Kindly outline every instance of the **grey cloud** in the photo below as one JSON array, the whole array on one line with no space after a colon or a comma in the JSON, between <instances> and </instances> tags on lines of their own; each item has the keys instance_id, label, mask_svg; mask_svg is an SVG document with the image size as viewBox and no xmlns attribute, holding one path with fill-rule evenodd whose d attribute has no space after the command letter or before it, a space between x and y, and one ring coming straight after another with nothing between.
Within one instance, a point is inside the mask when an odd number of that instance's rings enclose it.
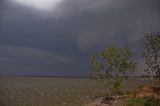
<instances>
[{"instance_id":1,"label":"grey cloud","mask_svg":"<svg viewBox=\"0 0 160 106\"><path fill-rule=\"evenodd\" d=\"M89 44L92 47L100 42L105 42L102 40L107 39L114 39L118 40L119 36L118 34L121 33L125 35L126 36L130 36L129 41L130 42L134 42L147 32L158 31L159 29L159 17L160 17L157 5L159 3L157 0L153 0L152 2L148 0L137 1L129 0L120 1L114 0L100 0L102 1L94 0L83 0L79 1L71 0L66 0L68 1L63 1L56 11L56 13L53 13L53 19L54 15L60 18L61 19L60 17L70 17L68 20L72 19L74 16L75 18L80 17L91 18L91 21L90 19L86 20L79 20L79 19L76 21L82 21L80 22L72 25L76 27L80 23L78 31L74 33L74 36L80 49L85 48L89 48ZM29 10L25 10L17 9L16 10L12 9L13 11L9 12L5 12L12 16L6 16L5 19L7 19L6 17L14 18L14 13L17 21L21 20L25 21L26 20L31 20L27 17L26 19L27 14L30 14L32 18L33 18L30 12L22 12L25 11L29 11L30 9ZM85 21L89 21L87 24L90 24L91 27L85 27L87 26ZM105 18L100 18L96 19L96 18L92 20L93 17L103 17ZM17 18L17 17L21 16L20 17L20 19ZM86 14L90 14L88 15L86 17ZM25 13L26 15L22 14ZM93 38L91 39L88 38Z\"/></svg>"},{"instance_id":2,"label":"grey cloud","mask_svg":"<svg viewBox=\"0 0 160 106\"><path fill-rule=\"evenodd\" d=\"M6 9L3 15L4 18L3 19L7 20L11 20L7 18L12 18L10 17L11 15L13 19L14 18L18 18L17 21L19 18L23 18L23 14L25 13L20 11L29 10L32 14L33 15L37 15L38 17L45 18L55 18L57 19L74 17L81 16L86 12L91 12L97 14L97 12L106 11L110 10L115 11L121 9L122 9L126 6L132 2L132 0L125 0L121 1L113 0L102 0L100 1L96 0L83 0L79 1L71 0L62 0L62 2L57 5L56 8L52 8L47 12L42 12L39 10L34 9L29 7L28 8L23 6L23 5L16 3L13 2L13 0L7 0L8 4L8 6L10 9L9 11L7 10ZM21 8L22 9L17 9L17 7Z\"/></svg>"},{"instance_id":3,"label":"grey cloud","mask_svg":"<svg viewBox=\"0 0 160 106\"><path fill-rule=\"evenodd\" d=\"M44 13L34 9L25 7L21 5L9 2L11 0L2 0L4 4L0 4L0 45L0 49L2 49L0 57L0 61L5 63L5 64L10 62L10 66L17 67L25 67L13 64L18 61L24 63L24 64L29 62L39 64L49 63L50 66L44 64L42 69L60 69L68 69L74 70L78 69L80 70L84 69L87 74L89 59L90 55L99 49L103 49L112 45L124 46L128 46L135 52L138 63L138 70L143 70L144 66L143 59L138 60L141 56L141 50L140 39L143 38L144 34L150 32L155 32L160 31L160 13L159 15L160 7L159 8L160 3L159 0L122 0L124 1L115 0L65 0L57 6L55 10ZM57 63L56 68L52 68L53 63ZM3 45L13 45L10 47L3 47ZM8 53L9 56L3 55Z\"/></svg>"},{"instance_id":4,"label":"grey cloud","mask_svg":"<svg viewBox=\"0 0 160 106\"><path fill-rule=\"evenodd\" d=\"M1 56L0 57L0 63L9 63L7 62L11 63L15 63L18 62L13 59L9 57Z\"/></svg>"},{"instance_id":5,"label":"grey cloud","mask_svg":"<svg viewBox=\"0 0 160 106\"><path fill-rule=\"evenodd\" d=\"M159 22L160 15L158 12L159 7L157 5L155 1L153 4L148 1L135 1L131 3L133 4L127 4L125 8L114 11L110 10L106 10L104 14L103 12L103 15L98 14L100 15L98 16L102 18L96 18L90 23L92 26L87 29L83 30L79 30L81 34L76 34L78 35L77 40L79 45L81 49L93 48L100 44L109 45L115 45L113 44L122 45L134 45L138 43L141 38L143 38L144 35L149 32L153 32L160 31L160 20ZM143 3L145 2L146 4Z\"/></svg>"},{"instance_id":6,"label":"grey cloud","mask_svg":"<svg viewBox=\"0 0 160 106\"><path fill-rule=\"evenodd\" d=\"M2 61L0 61L2 64L4 60L6 61L15 62L15 61L19 63L17 64L25 64L27 61L30 65L31 64L37 63L42 64L46 63L51 64L56 64L54 63L65 64L70 63L74 64L75 62L71 59L67 57L62 56L54 54L54 53L47 51L34 48L24 47L8 46L0 46L0 56L1 56L0 60Z\"/></svg>"},{"instance_id":7,"label":"grey cloud","mask_svg":"<svg viewBox=\"0 0 160 106\"><path fill-rule=\"evenodd\" d=\"M35 48L27 47L22 47L5 45L1 45L0 48L0 75L39 75L43 76L47 75L59 75L61 76L66 75L70 76L75 75L85 75L86 71L81 64L78 64L81 62L79 62L75 59L71 57L67 57L55 54L52 52ZM76 68L76 72L75 70Z\"/></svg>"}]
</instances>

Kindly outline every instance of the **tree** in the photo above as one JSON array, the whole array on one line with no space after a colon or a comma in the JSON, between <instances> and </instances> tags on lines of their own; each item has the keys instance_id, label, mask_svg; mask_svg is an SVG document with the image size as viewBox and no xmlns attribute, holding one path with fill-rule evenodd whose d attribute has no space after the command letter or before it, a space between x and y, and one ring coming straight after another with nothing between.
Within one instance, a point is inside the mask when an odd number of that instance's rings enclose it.
<instances>
[{"instance_id":1,"label":"tree","mask_svg":"<svg viewBox=\"0 0 160 106\"><path fill-rule=\"evenodd\" d=\"M105 86L107 89L109 86L110 90L112 89L114 94L120 94L120 87L124 78L125 75L130 71L134 71L136 65L133 61L132 56L132 52L127 48L123 48L111 47L104 50L102 50L100 54L100 56L96 55L93 55L91 59L90 66L90 75L94 77L96 77L97 81L102 82Z\"/></svg>"},{"instance_id":2,"label":"tree","mask_svg":"<svg viewBox=\"0 0 160 106\"><path fill-rule=\"evenodd\" d=\"M151 79L154 85L160 85L160 33L149 33L147 34L146 34L143 44L144 49L143 53L145 58L145 64L147 65L147 69L144 71L147 72L149 76L151 76L152 79Z\"/></svg>"}]
</instances>

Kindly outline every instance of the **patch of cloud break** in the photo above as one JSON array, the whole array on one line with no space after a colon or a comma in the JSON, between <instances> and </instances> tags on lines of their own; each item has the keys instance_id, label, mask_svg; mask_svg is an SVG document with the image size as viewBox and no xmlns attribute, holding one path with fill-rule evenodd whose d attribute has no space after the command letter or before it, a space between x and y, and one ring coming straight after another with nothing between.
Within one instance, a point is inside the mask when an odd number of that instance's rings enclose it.
<instances>
[{"instance_id":1,"label":"patch of cloud break","mask_svg":"<svg viewBox=\"0 0 160 106\"><path fill-rule=\"evenodd\" d=\"M49 11L54 10L54 9L58 4L62 2L62 0L10 0L13 1L15 3L26 6L27 7L34 8L32 9L37 9L43 11Z\"/></svg>"},{"instance_id":2,"label":"patch of cloud break","mask_svg":"<svg viewBox=\"0 0 160 106\"><path fill-rule=\"evenodd\" d=\"M6 4L8 4L9 8L11 8L10 14L11 13L16 13L17 10L15 9L18 7L23 8L21 9L25 8L31 12L32 14L42 18L54 18L58 19L63 18L69 18L75 16L81 16L86 12L91 12L96 14L98 12L109 10L118 10L123 8L132 2L132 0L125 0L121 1L113 0L100 0L102 1L96 0L77 0L79 1L71 0L7 0Z\"/></svg>"}]
</instances>

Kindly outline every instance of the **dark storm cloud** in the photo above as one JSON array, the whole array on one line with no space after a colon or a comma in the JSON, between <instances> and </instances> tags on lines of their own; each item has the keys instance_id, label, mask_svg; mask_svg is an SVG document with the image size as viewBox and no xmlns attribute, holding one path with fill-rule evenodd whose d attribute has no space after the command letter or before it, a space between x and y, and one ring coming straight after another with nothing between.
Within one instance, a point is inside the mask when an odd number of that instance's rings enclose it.
<instances>
[{"instance_id":1,"label":"dark storm cloud","mask_svg":"<svg viewBox=\"0 0 160 106\"><path fill-rule=\"evenodd\" d=\"M14 73L14 71L16 71L16 69L20 71L20 69L22 70L26 71L31 72L28 74L33 73L35 73L35 70L39 72L43 72L44 70L44 74L46 70L46 75L50 75L49 74L47 71L50 70L50 71L53 69L56 71L60 71L61 73L61 69L63 71L66 67L69 72L72 69L69 67L80 67L80 66L74 58L64 57L66 56L57 55L51 52L39 49L32 48L26 47L7 46L0 46L0 68L2 73L5 74L6 74L6 70L10 69L11 73ZM20 72L20 73L24 73L22 72L24 71ZM49 72L52 73L54 73L53 72ZM15 74L19 74L17 73L15 73ZM12 68L12 72L11 70ZM43 71L42 70L43 68Z\"/></svg>"},{"instance_id":2,"label":"dark storm cloud","mask_svg":"<svg viewBox=\"0 0 160 106\"><path fill-rule=\"evenodd\" d=\"M0 6L0 47L0 63L2 63L1 68L7 72L2 74L10 73L12 69L15 70L11 72L20 73L30 74L41 73L50 73L54 74L58 73L62 73L63 75L68 72L63 70L70 70L70 74L83 74L87 73L89 60L90 55L97 50L113 45L126 46L126 45L132 48L136 55L136 59L138 62L138 70L143 70L143 59L139 56L141 55L140 40L146 32L155 32L160 31L160 4L159 0L125 0L121 1L117 0L77 0L79 1L71 0L65 0L60 3L54 8L54 7L47 11L44 11L32 8L13 2L15 0L2 0ZM26 68L23 72L19 71L24 68ZM62 70L57 72L53 70ZM33 70L31 71L25 71L27 70Z\"/></svg>"}]
</instances>

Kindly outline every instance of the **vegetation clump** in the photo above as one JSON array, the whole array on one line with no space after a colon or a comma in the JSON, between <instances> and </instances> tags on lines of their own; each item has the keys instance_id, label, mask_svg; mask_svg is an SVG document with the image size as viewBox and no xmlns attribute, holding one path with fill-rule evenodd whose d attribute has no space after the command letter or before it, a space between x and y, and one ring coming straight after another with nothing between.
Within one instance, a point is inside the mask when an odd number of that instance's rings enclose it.
<instances>
[{"instance_id":1,"label":"vegetation clump","mask_svg":"<svg viewBox=\"0 0 160 106\"><path fill-rule=\"evenodd\" d=\"M152 100L151 98L147 97L141 97L139 98L127 98L126 101L126 105L129 106L157 106Z\"/></svg>"}]
</instances>

